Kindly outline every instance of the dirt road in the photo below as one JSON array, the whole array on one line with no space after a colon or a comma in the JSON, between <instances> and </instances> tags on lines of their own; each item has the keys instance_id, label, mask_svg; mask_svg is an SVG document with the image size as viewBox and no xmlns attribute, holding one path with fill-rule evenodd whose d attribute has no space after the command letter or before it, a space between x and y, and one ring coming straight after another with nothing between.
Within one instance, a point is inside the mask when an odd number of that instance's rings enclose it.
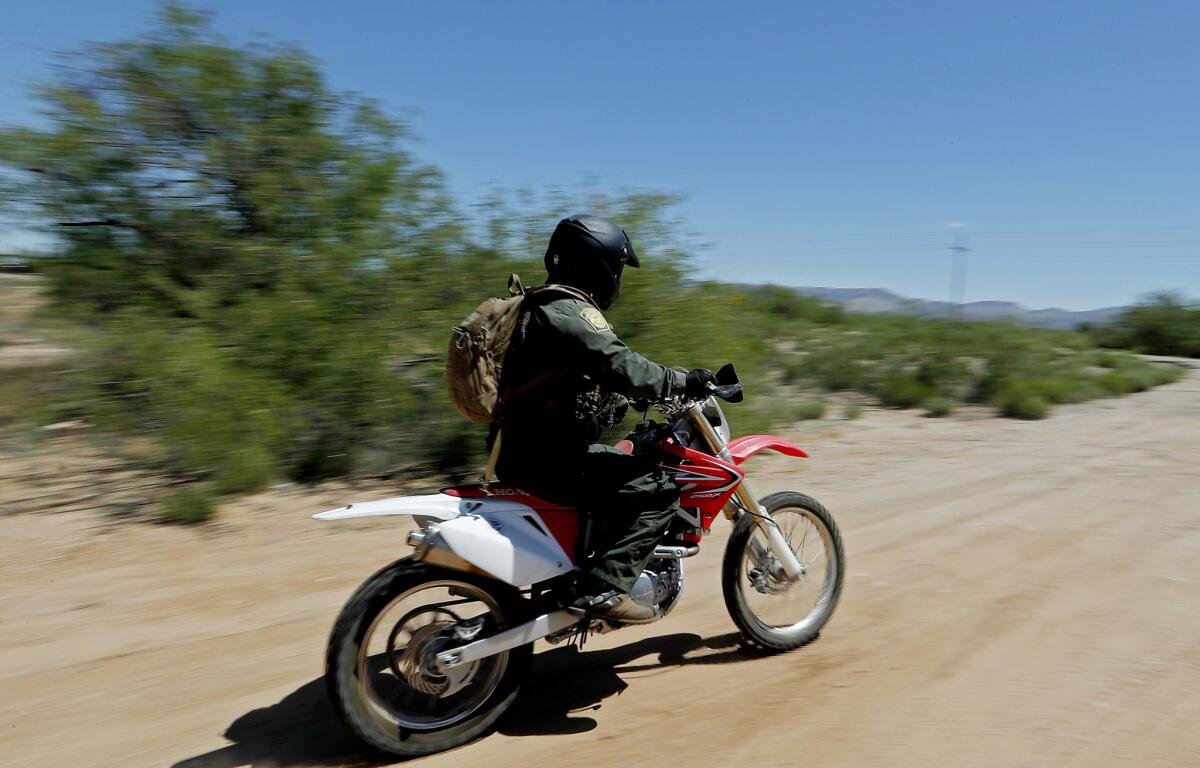
<instances>
[{"instance_id":1,"label":"dirt road","mask_svg":"<svg viewBox=\"0 0 1200 768\"><path fill-rule=\"evenodd\" d=\"M961 416L939 421L906 413L870 411L860 420L817 423L793 435L814 454L807 463L772 457L757 465L756 491L802 488L828 503L844 529L849 563L841 606L823 636L807 648L770 658L740 651L719 597L718 568L725 530L717 532L690 566L685 600L666 622L591 639L581 654L573 648L542 649L516 709L495 735L454 752L420 761L430 766L974 766L1200 766L1200 374L1191 377L1153 392L1059 409L1051 419L1029 423ZM86 512L0 516L0 763L7 766L335 766L373 761L330 718L319 677L326 633L340 605L361 579L405 550L400 520L319 525L307 516L353 498L384 491L275 492L228 507L217 527L205 530L108 523Z\"/></svg>"}]
</instances>

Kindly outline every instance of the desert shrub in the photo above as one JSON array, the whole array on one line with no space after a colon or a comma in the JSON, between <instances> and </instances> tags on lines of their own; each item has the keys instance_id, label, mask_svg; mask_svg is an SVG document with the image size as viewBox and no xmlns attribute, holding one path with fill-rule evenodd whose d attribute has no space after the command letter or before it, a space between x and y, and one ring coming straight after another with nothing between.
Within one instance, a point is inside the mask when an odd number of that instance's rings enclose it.
<instances>
[{"instance_id":1,"label":"desert shrub","mask_svg":"<svg viewBox=\"0 0 1200 768\"><path fill-rule=\"evenodd\" d=\"M884 405L901 408L909 408L918 405L933 394L933 390L929 385L906 374L897 373L890 376L880 386L877 394L880 400Z\"/></svg>"},{"instance_id":2,"label":"desert shrub","mask_svg":"<svg viewBox=\"0 0 1200 768\"><path fill-rule=\"evenodd\" d=\"M208 490L200 487L186 487L174 492L163 501L159 515L159 520L166 523L183 524L196 524L206 522L216 514L216 496Z\"/></svg>"},{"instance_id":3,"label":"desert shrub","mask_svg":"<svg viewBox=\"0 0 1200 768\"><path fill-rule=\"evenodd\" d=\"M745 403L734 409L726 409L726 413L735 435L764 434L770 433L775 427L786 423L786 418L777 410L759 407Z\"/></svg>"},{"instance_id":4,"label":"desert shrub","mask_svg":"<svg viewBox=\"0 0 1200 768\"><path fill-rule=\"evenodd\" d=\"M970 378L969 368L960 360L952 358L944 353L935 350L933 354L920 361L914 376L915 380L924 384L932 391L941 392L953 392L959 390L964 383Z\"/></svg>"},{"instance_id":5,"label":"desert shrub","mask_svg":"<svg viewBox=\"0 0 1200 768\"><path fill-rule=\"evenodd\" d=\"M279 473L298 408L284 386L261 373L234 365L212 335L198 328L180 328L134 315L113 320L103 346L81 371L71 401L103 427L156 434L164 444L162 463L171 473L191 479L208 481L216 493L228 493L258 489Z\"/></svg>"},{"instance_id":6,"label":"desert shrub","mask_svg":"<svg viewBox=\"0 0 1200 768\"><path fill-rule=\"evenodd\" d=\"M761 388L748 389L743 403L723 406L724 411L730 423L733 435L761 434L770 433L779 428L787 426L796 421L796 408L791 398L783 392Z\"/></svg>"},{"instance_id":7,"label":"desert shrub","mask_svg":"<svg viewBox=\"0 0 1200 768\"><path fill-rule=\"evenodd\" d=\"M857 350L837 343L829 347L817 349L809 352L798 367L797 377L802 374L829 391L851 390L863 387L864 376Z\"/></svg>"},{"instance_id":8,"label":"desert shrub","mask_svg":"<svg viewBox=\"0 0 1200 768\"><path fill-rule=\"evenodd\" d=\"M1105 395L1105 391L1090 378L1060 375L1030 383L1032 390L1052 403L1079 403Z\"/></svg>"},{"instance_id":9,"label":"desert shrub","mask_svg":"<svg viewBox=\"0 0 1200 768\"><path fill-rule=\"evenodd\" d=\"M1151 354L1191 357L1200 357L1200 305L1177 294L1161 293L1150 296L1138 304L1125 310L1109 326L1091 329L1091 333L1102 346L1128 348Z\"/></svg>"},{"instance_id":10,"label":"desert shrub","mask_svg":"<svg viewBox=\"0 0 1200 768\"><path fill-rule=\"evenodd\" d=\"M1153 386L1157 386L1175 382L1182 378L1185 374L1185 369L1181 367L1173 365L1160 365L1152 368L1153 373L1152 376Z\"/></svg>"},{"instance_id":11,"label":"desert shrub","mask_svg":"<svg viewBox=\"0 0 1200 768\"><path fill-rule=\"evenodd\" d=\"M792 326L798 321L808 321L823 326L837 325L845 321L846 313L842 308L835 304L804 296L786 287L773 285L766 285L745 289L745 302L752 311L777 320L782 327Z\"/></svg>"},{"instance_id":12,"label":"desert shrub","mask_svg":"<svg viewBox=\"0 0 1200 768\"><path fill-rule=\"evenodd\" d=\"M1134 387L1128 376L1120 371L1114 370L1099 377L1098 382L1103 389L1108 393L1112 395L1123 395L1134 391Z\"/></svg>"},{"instance_id":13,"label":"desert shrub","mask_svg":"<svg viewBox=\"0 0 1200 768\"><path fill-rule=\"evenodd\" d=\"M936 396L926 399L922 405L925 410L927 415L931 417L943 417L949 415L956 409L957 405L955 401L949 398L941 396Z\"/></svg>"},{"instance_id":14,"label":"desert shrub","mask_svg":"<svg viewBox=\"0 0 1200 768\"><path fill-rule=\"evenodd\" d=\"M785 384L793 384L801 380L805 375L806 371L806 367L802 361L789 356L783 360L780 366L780 375L781 381Z\"/></svg>"},{"instance_id":15,"label":"desert shrub","mask_svg":"<svg viewBox=\"0 0 1200 768\"><path fill-rule=\"evenodd\" d=\"M855 420L861 417L863 409L861 405L857 403L846 403L842 409L842 417L848 420Z\"/></svg>"},{"instance_id":16,"label":"desert shrub","mask_svg":"<svg viewBox=\"0 0 1200 768\"><path fill-rule=\"evenodd\" d=\"M64 420L75 415L72 410L50 407L48 401L56 398L63 393L63 381L67 377L66 366L58 362L22 366L14 366L0 371L0 428L19 423L42 423Z\"/></svg>"},{"instance_id":17,"label":"desert shrub","mask_svg":"<svg viewBox=\"0 0 1200 768\"><path fill-rule=\"evenodd\" d=\"M800 402L795 410L795 418L800 421L807 420L813 420L822 418L826 412L826 402L822 399L811 399Z\"/></svg>"},{"instance_id":18,"label":"desert shrub","mask_svg":"<svg viewBox=\"0 0 1200 768\"><path fill-rule=\"evenodd\" d=\"M1048 415L1052 407L1050 401L1038 392L1037 387L1026 381L1020 380L1009 381L997 394L994 403L1002 415L1013 418L1032 420L1041 419Z\"/></svg>"}]
</instances>

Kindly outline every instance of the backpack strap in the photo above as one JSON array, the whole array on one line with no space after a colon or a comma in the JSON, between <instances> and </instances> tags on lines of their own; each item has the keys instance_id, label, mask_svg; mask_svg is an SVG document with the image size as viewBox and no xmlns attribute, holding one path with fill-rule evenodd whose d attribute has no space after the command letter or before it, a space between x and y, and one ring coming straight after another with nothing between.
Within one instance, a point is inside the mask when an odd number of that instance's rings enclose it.
<instances>
[{"instance_id":1,"label":"backpack strap","mask_svg":"<svg viewBox=\"0 0 1200 768\"><path fill-rule=\"evenodd\" d=\"M514 296L520 295L525 297L527 301L541 295L554 292L567 294L572 297L587 302L596 308L596 303L586 292L570 286L549 283L527 289L522 284L519 276L514 273L509 276L509 291ZM558 374L553 368L543 372L516 388L502 388L498 394L496 419L500 419L503 409L503 405L510 397L522 395L536 388ZM530 305L523 302L521 312L525 313Z\"/></svg>"},{"instance_id":2,"label":"backpack strap","mask_svg":"<svg viewBox=\"0 0 1200 768\"><path fill-rule=\"evenodd\" d=\"M519 295L526 295L526 290L519 276L515 273L510 273L508 280L508 289L511 297L515 297Z\"/></svg>"},{"instance_id":3,"label":"backpack strap","mask_svg":"<svg viewBox=\"0 0 1200 768\"><path fill-rule=\"evenodd\" d=\"M482 480L482 486L486 489L492 482L495 478L495 472L499 457L503 430L499 429L496 433L486 470Z\"/></svg>"},{"instance_id":4,"label":"backpack strap","mask_svg":"<svg viewBox=\"0 0 1200 768\"><path fill-rule=\"evenodd\" d=\"M583 301L598 309L595 300L585 292L570 286L550 283L528 289L524 287L518 275L514 273L509 276L508 287L510 295L532 297L538 294L553 292L562 293ZM502 419L503 406L511 397L521 395L536 388L557 375L557 371L551 369L542 372L516 389L508 389L501 392L498 398L496 420ZM503 430L502 425L496 432L485 473L482 479L482 485L485 489L493 482L500 452Z\"/></svg>"},{"instance_id":5,"label":"backpack strap","mask_svg":"<svg viewBox=\"0 0 1200 768\"><path fill-rule=\"evenodd\" d=\"M563 293L575 298L586 302L594 307L599 308L595 301L590 295L583 291L574 287L560 284L548 283L528 290L525 295L534 295L547 292L554 292Z\"/></svg>"}]
</instances>

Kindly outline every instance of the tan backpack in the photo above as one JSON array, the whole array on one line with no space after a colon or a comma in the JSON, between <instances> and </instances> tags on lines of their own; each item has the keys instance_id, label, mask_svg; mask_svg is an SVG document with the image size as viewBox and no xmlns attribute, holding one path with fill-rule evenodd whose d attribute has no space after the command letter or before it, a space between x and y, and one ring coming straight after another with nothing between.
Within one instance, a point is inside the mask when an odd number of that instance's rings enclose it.
<instances>
[{"instance_id":1,"label":"tan backpack","mask_svg":"<svg viewBox=\"0 0 1200 768\"><path fill-rule=\"evenodd\" d=\"M451 402L461 415L473 422L490 422L494 420L501 400L500 385L504 360L519 322L525 299L533 294L548 290L565 293L590 302L590 297L575 288L552 284L526 290L514 273L509 279L509 298L488 298L453 329L446 366L446 378Z\"/></svg>"}]
</instances>

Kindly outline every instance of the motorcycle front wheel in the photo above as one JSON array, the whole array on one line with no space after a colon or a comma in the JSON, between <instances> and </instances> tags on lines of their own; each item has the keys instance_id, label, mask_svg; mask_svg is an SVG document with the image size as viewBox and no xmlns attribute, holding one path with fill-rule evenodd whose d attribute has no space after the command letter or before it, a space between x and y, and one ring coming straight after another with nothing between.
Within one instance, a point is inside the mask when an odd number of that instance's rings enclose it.
<instances>
[{"instance_id":1,"label":"motorcycle front wheel","mask_svg":"<svg viewBox=\"0 0 1200 768\"><path fill-rule=\"evenodd\" d=\"M844 552L840 533L831 515L819 502L801 493L779 492L762 499L761 503L776 522L802 567L801 577L796 583L789 580L771 551L767 538L751 515L744 513L738 518L726 548L722 570L722 587L727 608L732 619L748 640L767 650L786 651L814 640L833 613L839 598L844 576Z\"/></svg>"},{"instance_id":2,"label":"motorcycle front wheel","mask_svg":"<svg viewBox=\"0 0 1200 768\"><path fill-rule=\"evenodd\" d=\"M490 579L404 559L376 573L353 594L339 616L331 634L326 659L326 684L332 707L351 731L372 747L395 755L413 756L448 750L485 734L514 701L531 654L531 644L449 670L438 670L435 655L447 648L510 626L520 616L521 598L514 588Z\"/></svg>"}]
</instances>

